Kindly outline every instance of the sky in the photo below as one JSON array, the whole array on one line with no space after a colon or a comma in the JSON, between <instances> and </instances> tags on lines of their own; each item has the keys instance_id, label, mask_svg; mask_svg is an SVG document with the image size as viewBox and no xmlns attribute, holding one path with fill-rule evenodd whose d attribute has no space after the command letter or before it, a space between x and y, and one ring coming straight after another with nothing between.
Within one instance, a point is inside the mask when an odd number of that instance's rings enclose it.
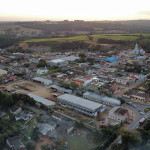
<instances>
[{"instance_id":1,"label":"sky","mask_svg":"<svg viewBox=\"0 0 150 150\"><path fill-rule=\"evenodd\" d=\"M31 21L46 20L65 20L63 19L74 20L78 19L87 20L122 20L143 19L150 19L150 0L1 0L0 5L0 21L28 21L33 20Z\"/></svg>"}]
</instances>

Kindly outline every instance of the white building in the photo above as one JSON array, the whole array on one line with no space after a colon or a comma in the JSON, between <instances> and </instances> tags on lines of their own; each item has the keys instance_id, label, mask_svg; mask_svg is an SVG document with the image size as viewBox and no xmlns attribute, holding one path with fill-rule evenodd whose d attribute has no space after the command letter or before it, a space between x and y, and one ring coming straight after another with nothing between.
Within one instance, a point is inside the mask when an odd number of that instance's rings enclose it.
<instances>
[{"instance_id":1,"label":"white building","mask_svg":"<svg viewBox=\"0 0 150 150\"><path fill-rule=\"evenodd\" d=\"M82 98L72 95L68 94L64 94L64 95L59 96L57 102L59 104L64 107L69 107L67 108L73 109L84 114L91 116L97 116L97 113L101 113L101 112L105 111L106 107L107 106L104 106L101 104L87 100L87 99Z\"/></svg>"},{"instance_id":2,"label":"white building","mask_svg":"<svg viewBox=\"0 0 150 150\"><path fill-rule=\"evenodd\" d=\"M127 109L122 108L118 106L117 106L115 107L114 107L109 111L108 118L119 122L124 121L129 119L129 114Z\"/></svg>"},{"instance_id":3,"label":"white building","mask_svg":"<svg viewBox=\"0 0 150 150\"><path fill-rule=\"evenodd\" d=\"M106 104L106 105L117 106L121 105L121 104L120 100L119 100L105 96L102 96L95 93L87 92L83 94L83 97L96 102Z\"/></svg>"},{"instance_id":4,"label":"white building","mask_svg":"<svg viewBox=\"0 0 150 150\"><path fill-rule=\"evenodd\" d=\"M33 94L31 93L30 93L27 95L34 99L37 103L40 103L44 105L49 108L50 107L54 106L55 104L55 102L49 100L41 97Z\"/></svg>"},{"instance_id":5,"label":"white building","mask_svg":"<svg viewBox=\"0 0 150 150\"><path fill-rule=\"evenodd\" d=\"M116 83L118 83L123 85L127 85L132 81L124 77L119 77L117 78L116 79Z\"/></svg>"},{"instance_id":6,"label":"white building","mask_svg":"<svg viewBox=\"0 0 150 150\"><path fill-rule=\"evenodd\" d=\"M137 42L133 51L133 54L136 55L142 55L146 52L142 49L139 49L138 46Z\"/></svg>"},{"instance_id":7,"label":"white building","mask_svg":"<svg viewBox=\"0 0 150 150\"><path fill-rule=\"evenodd\" d=\"M62 59L57 59L49 61L48 60L48 65L55 66L59 66L57 65L63 66L67 64L67 61Z\"/></svg>"}]
</instances>

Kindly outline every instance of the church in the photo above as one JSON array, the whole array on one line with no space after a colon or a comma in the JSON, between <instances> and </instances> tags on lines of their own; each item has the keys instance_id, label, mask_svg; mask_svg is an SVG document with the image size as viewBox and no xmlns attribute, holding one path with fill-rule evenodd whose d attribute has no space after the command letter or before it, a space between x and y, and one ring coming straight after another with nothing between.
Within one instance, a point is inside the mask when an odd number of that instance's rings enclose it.
<instances>
[{"instance_id":1,"label":"church","mask_svg":"<svg viewBox=\"0 0 150 150\"><path fill-rule=\"evenodd\" d=\"M137 42L135 45L134 51L133 49L133 54L136 55L142 55L146 52L142 49L139 49L138 46Z\"/></svg>"}]
</instances>

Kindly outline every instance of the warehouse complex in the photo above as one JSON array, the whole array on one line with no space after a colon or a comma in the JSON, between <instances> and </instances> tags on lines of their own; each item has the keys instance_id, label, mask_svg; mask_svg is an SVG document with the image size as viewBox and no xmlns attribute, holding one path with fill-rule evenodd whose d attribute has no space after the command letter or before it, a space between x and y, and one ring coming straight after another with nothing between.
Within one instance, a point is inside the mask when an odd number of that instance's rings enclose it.
<instances>
[{"instance_id":1,"label":"warehouse complex","mask_svg":"<svg viewBox=\"0 0 150 150\"><path fill-rule=\"evenodd\" d=\"M86 99L82 98L69 94L64 94L60 96L59 95L57 102L59 104L62 106L70 108L82 113L90 116L97 116L98 113L102 113L104 110L105 112L106 106L95 102L90 101Z\"/></svg>"},{"instance_id":2,"label":"warehouse complex","mask_svg":"<svg viewBox=\"0 0 150 150\"><path fill-rule=\"evenodd\" d=\"M121 104L120 100L119 100L105 96L102 96L94 93L88 92L87 92L83 94L83 97L96 102L101 103L108 105L115 106L121 105Z\"/></svg>"}]
</instances>

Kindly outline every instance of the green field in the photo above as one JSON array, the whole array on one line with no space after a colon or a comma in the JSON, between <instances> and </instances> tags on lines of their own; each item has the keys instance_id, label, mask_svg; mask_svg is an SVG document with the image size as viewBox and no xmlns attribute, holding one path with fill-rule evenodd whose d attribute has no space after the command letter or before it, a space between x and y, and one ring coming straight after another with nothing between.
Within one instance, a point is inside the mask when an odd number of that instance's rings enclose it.
<instances>
[{"instance_id":1,"label":"green field","mask_svg":"<svg viewBox=\"0 0 150 150\"><path fill-rule=\"evenodd\" d=\"M94 27L93 29L96 31L100 31L104 29L100 27Z\"/></svg>"},{"instance_id":2,"label":"green field","mask_svg":"<svg viewBox=\"0 0 150 150\"><path fill-rule=\"evenodd\" d=\"M123 40L128 41L126 40L133 41L137 40L140 36L140 34L95 34L93 35L89 35L94 38L93 39L92 41L95 42L97 42L98 39L106 39L119 40ZM31 43L43 42L56 41L90 41L87 35L80 35L82 36L66 37L57 38L41 39L33 39L24 41L22 42ZM142 34L145 39L150 39L150 34Z\"/></svg>"},{"instance_id":3,"label":"green field","mask_svg":"<svg viewBox=\"0 0 150 150\"><path fill-rule=\"evenodd\" d=\"M68 142L68 150L91 150L94 146L95 148L94 144L92 144L88 141L80 136L74 136L70 138Z\"/></svg>"}]
</instances>

